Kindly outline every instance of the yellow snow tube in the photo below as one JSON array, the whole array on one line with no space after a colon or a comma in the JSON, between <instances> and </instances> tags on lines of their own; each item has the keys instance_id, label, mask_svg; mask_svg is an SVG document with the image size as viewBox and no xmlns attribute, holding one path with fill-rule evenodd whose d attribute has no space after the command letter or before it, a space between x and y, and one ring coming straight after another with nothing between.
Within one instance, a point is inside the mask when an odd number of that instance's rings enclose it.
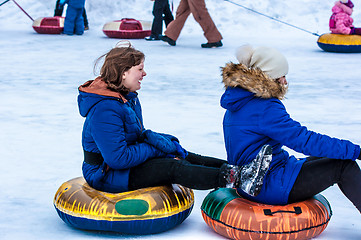
<instances>
[{"instance_id":1,"label":"yellow snow tube","mask_svg":"<svg viewBox=\"0 0 361 240\"><path fill-rule=\"evenodd\" d=\"M130 234L151 234L165 231L178 225L184 221L191 212L194 202L194 195L192 190L176 184L164 186L145 188L133 191L118 193L109 193L95 190L86 183L83 177L77 177L62 184L56 193L54 199L54 205L61 219L68 224L79 229L105 231L112 231Z\"/></svg>"}]
</instances>

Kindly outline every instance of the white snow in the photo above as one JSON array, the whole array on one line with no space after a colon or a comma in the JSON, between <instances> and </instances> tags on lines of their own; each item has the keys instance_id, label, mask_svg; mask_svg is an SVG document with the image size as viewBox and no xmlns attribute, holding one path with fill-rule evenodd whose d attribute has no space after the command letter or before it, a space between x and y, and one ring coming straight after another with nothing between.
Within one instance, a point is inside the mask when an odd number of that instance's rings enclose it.
<instances>
[{"instance_id":1,"label":"white snow","mask_svg":"<svg viewBox=\"0 0 361 240\"><path fill-rule=\"evenodd\" d=\"M167 232L148 236L131 236L112 233L103 233L78 230L66 225L57 215L52 202L55 192L62 183L72 178L80 176L82 159L81 134L83 120L77 112L77 87L89 79L94 79L93 66L95 59L113 47L119 40L107 38L101 30L104 23L126 17L152 21L152 2L145 0L88 0L86 4L90 27L83 36L49 35L38 35L31 27L32 21L11 1L0 7L0 155L1 162L0 184L0 239L120 239L225 239L207 227L201 216L200 206L208 191L195 191L196 202L192 213L181 225ZM206 0L207 6L224 39L224 47L217 49L201 49L200 44L206 42L201 29L190 15L175 48L161 42L149 42L142 40L131 40L132 44L146 54L146 70L148 74L144 79L140 93L146 127L159 132L166 132L178 136L185 149L205 155L226 158L222 130L223 109L218 105L223 89L220 76L220 68L230 61L236 61L234 54L236 47L246 43L276 47L287 56L290 66L289 80L290 90L284 103L292 117L315 131L361 143L360 125L361 119L361 107L360 54L327 53L318 48L316 36L269 19L222 0ZM333 1L296 0L292 1L260 0L250 1L233 1L312 32L323 33L328 31L328 21ZM361 238L361 224L359 212L342 194L336 185L323 192L333 208L333 215L327 228L317 239L332 240ZM41 0L16 0L33 18L52 16L55 1ZM361 26L361 1L355 1L354 15L355 26ZM175 0L174 5L175 10L179 1Z\"/></svg>"}]
</instances>

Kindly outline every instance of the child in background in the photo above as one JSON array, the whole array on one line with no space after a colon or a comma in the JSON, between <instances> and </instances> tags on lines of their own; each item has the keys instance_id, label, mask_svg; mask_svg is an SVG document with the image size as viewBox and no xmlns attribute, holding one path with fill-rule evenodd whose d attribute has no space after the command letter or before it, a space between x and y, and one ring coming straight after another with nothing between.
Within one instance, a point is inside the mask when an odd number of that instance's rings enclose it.
<instances>
[{"instance_id":1,"label":"child in background","mask_svg":"<svg viewBox=\"0 0 361 240\"><path fill-rule=\"evenodd\" d=\"M354 5L351 0L338 0L340 1L336 1L334 6L332 9L333 14L331 15L329 23L329 27L331 32L335 34L354 35L361 35L361 28L355 28L352 23L353 23L353 18L352 20L351 13L352 15Z\"/></svg>"},{"instance_id":2,"label":"child in background","mask_svg":"<svg viewBox=\"0 0 361 240\"><path fill-rule=\"evenodd\" d=\"M77 35L82 35L84 32L84 23L83 14L84 10L85 0L60 0L59 4L62 6L66 3L68 4L66 15L64 23L64 28L63 33L69 35L73 35L74 33Z\"/></svg>"},{"instance_id":3,"label":"child in background","mask_svg":"<svg viewBox=\"0 0 361 240\"><path fill-rule=\"evenodd\" d=\"M62 0L57 0L56 3L56 4L54 12L54 17L57 16L61 17L63 13L65 1L61 6L60 1ZM89 26L88 22L85 7L82 15L84 20L84 30L89 30Z\"/></svg>"}]
</instances>

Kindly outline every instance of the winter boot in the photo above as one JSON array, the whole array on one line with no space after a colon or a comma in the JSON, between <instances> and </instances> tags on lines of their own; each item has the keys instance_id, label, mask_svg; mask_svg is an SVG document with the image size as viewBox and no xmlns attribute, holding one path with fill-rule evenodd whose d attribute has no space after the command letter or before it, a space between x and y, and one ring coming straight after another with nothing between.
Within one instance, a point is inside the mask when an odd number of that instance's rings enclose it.
<instances>
[{"instance_id":1,"label":"winter boot","mask_svg":"<svg viewBox=\"0 0 361 240\"><path fill-rule=\"evenodd\" d=\"M201 44L201 47L204 48L215 48L223 46L222 42L221 41L217 41L219 42L207 43Z\"/></svg>"},{"instance_id":2,"label":"winter boot","mask_svg":"<svg viewBox=\"0 0 361 240\"><path fill-rule=\"evenodd\" d=\"M168 43L169 45L174 46L176 45L176 41L172 39L165 35L161 35L163 36L160 36L160 39L163 41Z\"/></svg>"},{"instance_id":3,"label":"winter boot","mask_svg":"<svg viewBox=\"0 0 361 240\"><path fill-rule=\"evenodd\" d=\"M272 157L272 149L270 145L264 145L254 160L250 163L242 167L240 174L240 184L239 186L243 191L252 196L257 196L260 192L263 185L263 181L266 174L269 168Z\"/></svg>"},{"instance_id":4,"label":"winter boot","mask_svg":"<svg viewBox=\"0 0 361 240\"><path fill-rule=\"evenodd\" d=\"M145 40L150 41L156 41L161 40L159 35L157 35L151 34L150 36L145 38Z\"/></svg>"},{"instance_id":5,"label":"winter boot","mask_svg":"<svg viewBox=\"0 0 361 240\"><path fill-rule=\"evenodd\" d=\"M241 171L241 167L239 166L231 165L227 164L223 164L221 168L221 186L222 186L226 188L237 188L239 185L240 178L239 176Z\"/></svg>"}]
</instances>

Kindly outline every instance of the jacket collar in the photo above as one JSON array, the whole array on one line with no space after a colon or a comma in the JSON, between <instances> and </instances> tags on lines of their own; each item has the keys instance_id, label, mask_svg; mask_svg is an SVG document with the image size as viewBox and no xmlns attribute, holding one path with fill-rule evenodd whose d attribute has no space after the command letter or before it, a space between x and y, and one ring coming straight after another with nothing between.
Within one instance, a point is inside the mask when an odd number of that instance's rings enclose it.
<instances>
[{"instance_id":1,"label":"jacket collar","mask_svg":"<svg viewBox=\"0 0 361 240\"><path fill-rule=\"evenodd\" d=\"M78 88L79 90L80 91L88 93L91 93L99 95L113 97L121 99L125 104L128 100L121 94L117 92L111 90L107 88L107 84L99 77L98 77L94 80L90 80L85 83Z\"/></svg>"},{"instance_id":2,"label":"jacket collar","mask_svg":"<svg viewBox=\"0 0 361 240\"><path fill-rule=\"evenodd\" d=\"M248 68L243 64L239 64L229 63L224 67L222 69L222 81L226 88L231 87L239 87L244 89L255 94L256 97L265 98L272 98L283 99L287 91L287 87L282 86L272 79L261 70L257 68Z\"/></svg>"}]
</instances>

